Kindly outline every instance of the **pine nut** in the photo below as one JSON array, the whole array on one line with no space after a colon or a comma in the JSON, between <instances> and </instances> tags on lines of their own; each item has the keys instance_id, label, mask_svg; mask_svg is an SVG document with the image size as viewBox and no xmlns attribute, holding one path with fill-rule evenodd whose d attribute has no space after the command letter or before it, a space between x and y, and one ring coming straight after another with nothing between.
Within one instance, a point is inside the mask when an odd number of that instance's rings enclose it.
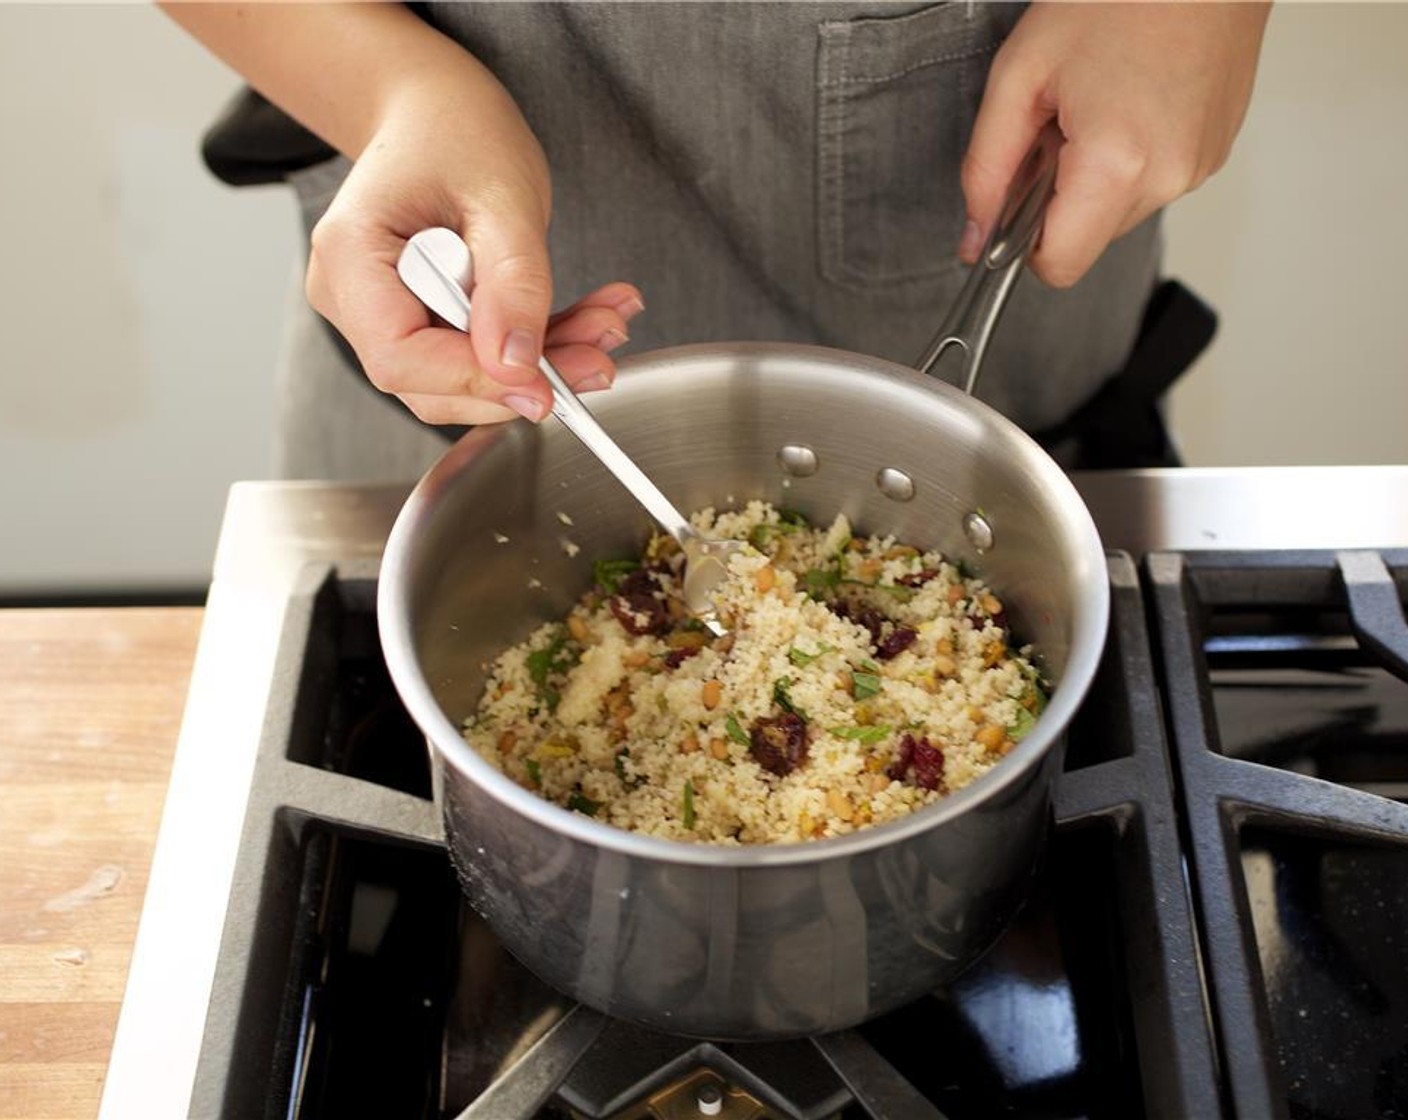
<instances>
[{"instance_id":1,"label":"pine nut","mask_svg":"<svg viewBox=\"0 0 1408 1120\"><path fill-rule=\"evenodd\" d=\"M848 797L839 791L832 789L827 792L827 798L828 806L833 816L843 821L849 821L852 817L854 810Z\"/></svg>"},{"instance_id":2,"label":"pine nut","mask_svg":"<svg viewBox=\"0 0 1408 1120\"><path fill-rule=\"evenodd\" d=\"M1000 726L993 724L987 724L978 730L975 737L980 744L991 751L998 748L1006 737L1005 730Z\"/></svg>"}]
</instances>

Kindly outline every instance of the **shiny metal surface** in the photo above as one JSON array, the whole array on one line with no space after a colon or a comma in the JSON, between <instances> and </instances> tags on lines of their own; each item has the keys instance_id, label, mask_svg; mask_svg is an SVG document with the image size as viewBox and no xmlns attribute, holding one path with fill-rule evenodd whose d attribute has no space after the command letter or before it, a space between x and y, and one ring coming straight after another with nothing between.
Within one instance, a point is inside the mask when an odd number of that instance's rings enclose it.
<instances>
[{"instance_id":1,"label":"shiny metal surface","mask_svg":"<svg viewBox=\"0 0 1408 1120\"><path fill-rule=\"evenodd\" d=\"M794 477L807 477L816 473L819 467L817 456L811 448L801 445L789 444L780 449L778 455L778 465L785 473Z\"/></svg>"},{"instance_id":2,"label":"shiny metal surface","mask_svg":"<svg viewBox=\"0 0 1408 1120\"><path fill-rule=\"evenodd\" d=\"M965 515L963 519L963 527L965 535L972 546L979 553L984 553L993 548L996 542L995 536L991 523L981 513L974 511Z\"/></svg>"},{"instance_id":3,"label":"shiny metal surface","mask_svg":"<svg viewBox=\"0 0 1408 1120\"><path fill-rule=\"evenodd\" d=\"M915 365L919 370L958 385L971 395L976 385L987 345L1009 295L1037 239L1054 186L1061 134L1054 122L1043 128L1009 186L1007 197L980 256L936 334Z\"/></svg>"},{"instance_id":4,"label":"shiny metal surface","mask_svg":"<svg viewBox=\"0 0 1408 1120\"><path fill-rule=\"evenodd\" d=\"M949 386L897 365L817 348L739 345L662 351L632 361L598 411L632 457L691 509L765 499L826 523L841 511L865 533L888 534L966 562L1000 588L1013 629L1040 650L1055 693L1033 731L1001 765L965 789L903 821L812 844L731 847L683 844L625 832L542 800L484 762L457 733L482 688L483 666L542 622L559 617L592 582L591 557L633 554L649 528L611 482L558 429L517 425L471 433L428 473L397 520L383 561L378 608L384 650L395 686L441 760L448 841L464 887L506 945L546 981L601 1010L672 1032L720 1038L779 1037L840 1029L917 996L963 966L992 941L1019 903L1043 833L1058 743L1096 669L1105 635L1109 590L1099 537L1069 481L1035 443L997 413ZM821 469L801 479L779 472L775 449L791 442L815 449ZM976 507L999 529L1000 544L979 556L963 534L963 516ZM887 500L872 480L887 465L914 479L913 501ZM571 557L555 545L562 511L577 525L580 554ZM863 429L836 425L863 400L867 422Z\"/></svg>"},{"instance_id":5,"label":"shiny metal surface","mask_svg":"<svg viewBox=\"0 0 1408 1120\"><path fill-rule=\"evenodd\" d=\"M242 828L286 604L300 572L310 563L377 558L407 488L337 488L319 485L243 483L232 488L224 517L205 615L122 1008L100 1108L102 1120L176 1118L187 1114Z\"/></svg>"},{"instance_id":6,"label":"shiny metal surface","mask_svg":"<svg viewBox=\"0 0 1408 1120\"><path fill-rule=\"evenodd\" d=\"M1073 480L1094 517L1107 547L1126 550L1137 556L1154 550L1398 548L1408 544L1408 465L1175 469L1075 474Z\"/></svg>"},{"instance_id":7,"label":"shiny metal surface","mask_svg":"<svg viewBox=\"0 0 1408 1120\"><path fill-rule=\"evenodd\" d=\"M904 502L912 500L915 493L914 479L907 472L891 467L884 467L877 473L876 484L880 491L892 500Z\"/></svg>"},{"instance_id":8,"label":"shiny metal surface","mask_svg":"<svg viewBox=\"0 0 1408 1120\"><path fill-rule=\"evenodd\" d=\"M457 1116L455 1120L503 1120L510 1117L532 1117L553 1094L572 1067L597 1040L608 1020L588 1008L578 1005L567 1012L521 1059Z\"/></svg>"},{"instance_id":9,"label":"shiny metal surface","mask_svg":"<svg viewBox=\"0 0 1408 1120\"><path fill-rule=\"evenodd\" d=\"M369 488L312 483L237 483L225 511L202 633L100 1112L102 1120L176 1120L187 1115L249 783L258 744L284 606L299 571L308 563L375 559L411 486ZM1381 466L1230 468L1077 474L1072 479L1089 506L1106 546L1141 554L1153 550L1408 548L1408 465Z\"/></svg>"},{"instance_id":10,"label":"shiny metal surface","mask_svg":"<svg viewBox=\"0 0 1408 1120\"><path fill-rule=\"evenodd\" d=\"M685 605L718 637L726 632L716 616L711 594L726 575L728 557L739 549L734 542L704 540L687 519L599 423L544 354L537 364L553 390L552 414L583 444L662 528L680 544L688 561L683 590ZM439 227L416 232L405 244L397 269L404 283L426 306L462 332L470 331L471 305L467 294L472 278L472 260L469 249L454 231Z\"/></svg>"}]
</instances>

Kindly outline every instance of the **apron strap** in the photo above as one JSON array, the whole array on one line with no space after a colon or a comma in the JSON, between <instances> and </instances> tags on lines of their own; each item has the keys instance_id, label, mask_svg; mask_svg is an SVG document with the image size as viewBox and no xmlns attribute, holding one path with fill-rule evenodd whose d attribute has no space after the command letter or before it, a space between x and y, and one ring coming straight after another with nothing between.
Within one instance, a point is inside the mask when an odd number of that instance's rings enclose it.
<instances>
[{"instance_id":1,"label":"apron strap","mask_svg":"<svg viewBox=\"0 0 1408 1120\"><path fill-rule=\"evenodd\" d=\"M1178 281L1168 280L1159 285L1147 305L1139 334L1124 368L1110 379L1065 422L1033 435L1067 470L1120 469L1182 466L1181 460L1170 439L1161 410L1162 399L1172 385L1204 351L1216 333L1217 314Z\"/></svg>"}]
</instances>

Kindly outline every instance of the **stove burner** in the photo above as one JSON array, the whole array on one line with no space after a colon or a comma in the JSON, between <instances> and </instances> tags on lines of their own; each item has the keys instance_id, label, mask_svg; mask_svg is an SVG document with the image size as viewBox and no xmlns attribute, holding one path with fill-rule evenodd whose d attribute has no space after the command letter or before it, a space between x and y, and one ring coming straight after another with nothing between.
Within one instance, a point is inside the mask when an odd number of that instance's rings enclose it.
<instances>
[{"instance_id":1,"label":"stove burner","mask_svg":"<svg viewBox=\"0 0 1408 1120\"><path fill-rule=\"evenodd\" d=\"M611 1020L596 1043L558 1087L558 1097L574 1120L690 1120L703 1116L758 1118L784 1117L793 1120L834 1120L852 1099L845 1086L809 1041L734 1046L673 1038Z\"/></svg>"},{"instance_id":2,"label":"stove burner","mask_svg":"<svg viewBox=\"0 0 1408 1120\"><path fill-rule=\"evenodd\" d=\"M270 705L192 1104L195 1115L300 1117L364 1114L438 1120L672 1120L705 1116L816 1120L1090 1116L1352 1118L1408 1114L1408 995L1401 963L1408 951L1408 707L1401 611L1408 557L1316 554L1181 554L1149 557L1147 569L1163 675L1156 678L1139 578L1127 557L1111 555L1112 623L1101 671L1070 731L1065 768L1055 792L1053 837L1027 906L993 951L945 990L849 1032L786 1044L728 1044L657 1035L570 1004L512 960L457 892L428 792L423 745L397 704L373 640L374 566L311 571L289 611L277 676L295 687ZM1166 711L1181 794L1175 799L1164 732Z\"/></svg>"},{"instance_id":3,"label":"stove burner","mask_svg":"<svg viewBox=\"0 0 1408 1120\"><path fill-rule=\"evenodd\" d=\"M389 682L371 654L373 582L354 568L311 573L289 610L278 678L297 682L294 697L273 703L252 789L245 848L230 917L193 1103L200 1114L315 1117L361 1113L433 1120L524 1117L630 1120L710 1113L802 1120L861 1120L864 1116L938 1120L997 1115L1216 1115L1216 1090L1179 853L1138 580L1127 557L1111 556L1113 626L1098 680L1072 731L1067 770L1056 790L1056 832L1029 904L997 947L946 991L849 1032L795 1043L727 1044L656 1035L569 1004L512 960L455 889L431 804L420 796L424 746L404 744Z\"/></svg>"},{"instance_id":4,"label":"stove burner","mask_svg":"<svg viewBox=\"0 0 1408 1120\"><path fill-rule=\"evenodd\" d=\"M1408 946L1408 633L1402 609L1408 590L1408 556L1367 553L1189 554L1148 556L1187 831L1222 1058L1240 1115L1337 1120L1408 1115L1408 988L1403 965Z\"/></svg>"},{"instance_id":5,"label":"stove burner","mask_svg":"<svg viewBox=\"0 0 1408 1120\"><path fill-rule=\"evenodd\" d=\"M696 1120L706 1117L722 1120L766 1120L767 1114L764 1104L745 1091L724 1083L712 1069L701 1068L654 1094L640 1106L628 1108L611 1116L607 1120ZM590 1120L586 1115L571 1110L572 1120Z\"/></svg>"}]
</instances>

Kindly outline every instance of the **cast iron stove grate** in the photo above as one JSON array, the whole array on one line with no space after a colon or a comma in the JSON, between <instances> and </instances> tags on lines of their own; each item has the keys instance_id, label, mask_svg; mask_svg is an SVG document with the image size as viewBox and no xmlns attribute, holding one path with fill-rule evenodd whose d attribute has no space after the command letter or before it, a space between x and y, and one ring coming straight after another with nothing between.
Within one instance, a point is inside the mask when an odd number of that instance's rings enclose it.
<instances>
[{"instance_id":1,"label":"cast iron stove grate","mask_svg":"<svg viewBox=\"0 0 1408 1120\"><path fill-rule=\"evenodd\" d=\"M376 642L374 565L309 566L290 604L251 795L196 1079L193 1116L463 1118L572 1117L635 1120L670 1116L900 1118L1220 1117L1226 1114L1218 1085L1139 580L1127 555L1111 554L1112 623L1101 672L1071 731L1065 770L1056 789L1053 839L1028 906L992 951L949 988L850 1032L785 1044L707 1044L643 1031L567 1003L516 964L462 900L444 851L420 737L395 698Z\"/></svg>"},{"instance_id":2,"label":"cast iron stove grate","mask_svg":"<svg viewBox=\"0 0 1408 1120\"><path fill-rule=\"evenodd\" d=\"M1408 592L1408 552L1154 553L1146 557L1201 927L1222 1061L1237 1116L1321 1120L1408 1117L1408 633L1402 604Z\"/></svg>"}]
</instances>

